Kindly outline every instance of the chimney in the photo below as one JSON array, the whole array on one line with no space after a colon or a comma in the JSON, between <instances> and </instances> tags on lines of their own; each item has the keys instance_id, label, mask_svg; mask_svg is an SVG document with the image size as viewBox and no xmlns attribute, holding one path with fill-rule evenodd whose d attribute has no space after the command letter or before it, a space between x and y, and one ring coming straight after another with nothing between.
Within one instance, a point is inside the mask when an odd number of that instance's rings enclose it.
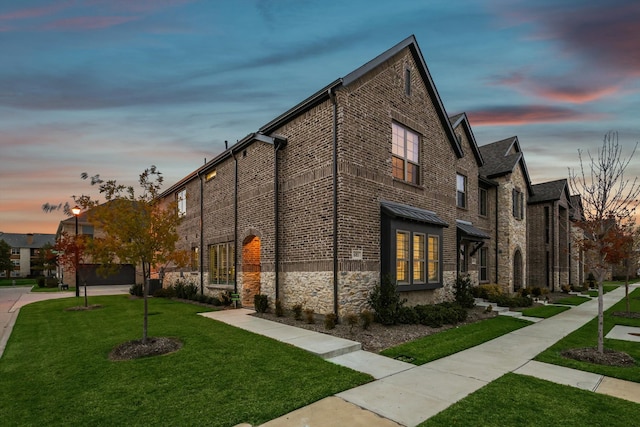
<instances>
[{"instance_id":1,"label":"chimney","mask_svg":"<svg viewBox=\"0 0 640 427\"><path fill-rule=\"evenodd\" d=\"M29 245L33 244L33 234L31 233L27 233L26 236L27 245Z\"/></svg>"}]
</instances>

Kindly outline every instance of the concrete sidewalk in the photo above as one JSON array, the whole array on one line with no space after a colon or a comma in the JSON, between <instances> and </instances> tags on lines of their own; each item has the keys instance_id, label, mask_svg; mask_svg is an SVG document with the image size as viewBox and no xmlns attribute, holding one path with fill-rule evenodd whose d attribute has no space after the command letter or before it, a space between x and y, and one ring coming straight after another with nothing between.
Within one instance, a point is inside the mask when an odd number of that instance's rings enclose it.
<instances>
[{"instance_id":1,"label":"concrete sidewalk","mask_svg":"<svg viewBox=\"0 0 640 427\"><path fill-rule=\"evenodd\" d=\"M640 384L606 377L600 375L533 361L534 357L564 337L582 326L597 315L597 299L572 308L572 309L477 346L421 366L416 366L360 350L358 343L324 334L313 332L247 315L251 310L220 311L201 315L303 348L330 361L373 376L376 380L304 407L264 424L263 427L277 427L363 425L376 427L417 425L508 372L523 374L618 397L640 403ZM623 287L604 295L605 310L625 296Z\"/></svg>"}]
</instances>

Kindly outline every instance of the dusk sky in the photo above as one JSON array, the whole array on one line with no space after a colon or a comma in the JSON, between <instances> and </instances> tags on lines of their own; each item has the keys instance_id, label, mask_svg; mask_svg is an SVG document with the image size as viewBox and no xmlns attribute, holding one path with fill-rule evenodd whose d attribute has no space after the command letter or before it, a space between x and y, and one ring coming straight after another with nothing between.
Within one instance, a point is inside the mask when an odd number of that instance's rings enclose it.
<instances>
[{"instance_id":1,"label":"dusk sky","mask_svg":"<svg viewBox=\"0 0 640 427\"><path fill-rule=\"evenodd\" d=\"M617 130L626 155L640 138L640 2L610 0L542 1L358 0L340 1L264 0L205 1L173 0L5 0L0 3L0 231L12 233L55 233L63 213L43 213L41 204L72 202L71 195L98 194L87 182L80 179L82 171L133 185L144 168L154 164L165 176L165 189L224 150L224 140L234 143L336 79L342 77L414 33L448 114L467 113L479 145L518 135L533 184L567 177L567 167L579 167L577 149L596 151L606 131ZM640 152L626 172L640 177Z\"/></svg>"}]
</instances>

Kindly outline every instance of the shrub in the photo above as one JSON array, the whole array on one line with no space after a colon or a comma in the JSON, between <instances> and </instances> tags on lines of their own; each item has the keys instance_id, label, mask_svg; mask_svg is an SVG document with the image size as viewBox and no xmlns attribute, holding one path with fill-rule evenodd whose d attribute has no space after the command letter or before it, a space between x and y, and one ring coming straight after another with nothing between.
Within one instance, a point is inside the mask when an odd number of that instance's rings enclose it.
<instances>
[{"instance_id":1,"label":"shrub","mask_svg":"<svg viewBox=\"0 0 640 427\"><path fill-rule=\"evenodd\" d=\"M374 311L376 321L385 325L397 324L400 310L406 300L401 298L396 285L389 276L384 276L380 284L375 287L368 298L368 302Z\"/></svg>"},{"instance_id":2,"label":"shrub","mask_svg":"<svg viewBox=\"0 0 640 427\"><path fill-rule=\"evenodd\" d=\"M359 316L353 313L348 313L350 314L346 314L344 319L345 319L346 324L349 325L349 331L351 332L353 331L353 327L357 325L359 321Z\"/></svg>"},{"instance_id":3,"label":"shrub","mask_svg":"<svg viewBox=\"0 0 640 427\"><path fill-rule=\"evenodd\" d=\"M256 294L254 297L254 306L255 310L259 313L265 313L267 310L269 305L268 302L268 296L263 294Z\"/></svg>"},{"instance_id":4,"label":"shrub","mask_svg":"<svg viewBox=\"0 0 640 427\"><path fill-rule=\"evenodd\" d=\"M562 285L561 287L561 291L564 293L569 293L571 289L572 288L568 285Z\"/></svg>"},{"instance_id":5,"label":"shrub","mask_svg":"<svg viewBox=\"0 0 640 427\"><path fill-rule=\"evenodd\" d=\"M414 307L404 307L404 306L400 308L398 316L398 322L402 324L415 324L420 323L418 315Z\"/></svg>"},{"instance_id":6,"label":"shrub","mask_svg":"<svg viewBox=\"0 0 640 427\"><path fill-rule=\"evenodd\" d=\"M470 276L466 274L466 276L457 278L455 284L455 299L461 307L468 308L473 308L475 304L474 296L472 292L473 285Z\"/></svg>"},{"instance_id":7,"label":"shrub","mask_svg":"<svg viewBox=\"0 0 640 427\"><path fill-rule=\"evenodd\" d=\"M360 317L363 329L367 331L374 319L374 315L371 311L367 310L365 310L360 313Z\"/></svg>"},{"instance_id":8,"label":"shrub","mask_svg":"<svg viewBox=\"0 0 640 427\"><path fill-rule=\"evenodd\" d=\"M131 295L141 297L143 296L143 285L141 284L135 284L130 287L129 292Z\"/></svg>"},{"instance_id":9,"label":"shrub","mask_svg":"<svg viewBox=\"0 0 640 427\"><path fill-rule=\"evenodd\" d=\"M230 306L232 302L231 296L231 292L227 291L224 292L219 295L219 299L221 303L221 305L228 306Z\"/></svg>"},{"instance_id":10,"label":"shrub","mask_svg":"<svg viewBox=\"0 0 640 427\"><path fill-rule=\"evenodd\" d=\"M337 320L337 316L333 313L329 313L325 315L324 319L324 323L325 329L334 329L336 325Z\"/></svg>"},{"instance_id":11,"label":"shrub","mask_svg":"<svg viewBox=\"0 0 640 427\"><path fill-rule=\"evenodd\" d=\"M167 288L160 288L156 290L153 294L154 297L161 298L171 298L175 296L175 292L172 286Z\"/></svg>"},{"instance_id":12,"label":"shrub","mask_svg":"<svg viewBox=\"0 0 640 427\"><path fill-rule=\"evenodd\" d=\"M541 296L542 292L542 288L541 288L537 286L531 289L531 293L534 297L538 297Z\"/></svg>"},{"instance_id":13,"label":"shrub","mask_svg":"<svg viewBox=\"0 0 640 427\"><path fill-rule=\"evenodd\" d=\"M518 295L520 296L524 296L525 297L530 295L531 294L531 290L528 288L522 288L518 291Z\"/></svg>"},{"instance_id":14,"label":"shrub","mask_svg":"<svg viewBox=\"0 0 640 427\"><path fill-rule=\"evenodd\" d=\"M474 287L472 290L472 294L477 298L481 298L489 300L493 296L502 294L502 290L499 285L495 284L484 284Z\"/></svg>"},{"instance_id":15,"label":"shrub","mask_svg":"<svg viewBox=\"0 0 640 427\"><path fill-rule=\"evenodd\" d=\"M36 278L36 282L38 286L38 287L42 288L45 287L45 277L41 276Z\"/></svg>"},{"instance_id":16,"label":"shrub","mask_svg":"<svg viewBox=\"0 0 640 427\"><path fill-rule=\"evenodd\" d=\"M493 297L488 300L491 302L495 302L498 306L514 308L515 307L528 307L532 305L533 301L531 298L523 296L498 295Z\"/></svg>"},{"instance_id":17,"label":"shrub","mask_svg":"<svg viewBox=\"0 0 640 427\"><path fill-rule=\"evenodd\" d=\"M294 319L297 320L302 320L302 313L303 309L301 304L297 304L292 307L292 310L294 314Z\"/></svg>"},{"instance_id":18,"label":"shrub","mask_svg":"<svg viewBox=\"0 0 640 427\"><path fill-rule=\"evenodd\" d=\"M315 322L315 314L313 309L306 309L304 310L305 316L305 320L307 324L314 324Z\"/></svg>"},{"instance_id":19,"label":"shrub","mask_svg":"<svg viewBox=\"0 0 640 427\"><path fill-rule=\"evenodd\" d=\"M278 317L283 317L284 315L284 309L282 303L280 299L276 299L275 304L275 315Z\"/></svg>"}]
</instances>

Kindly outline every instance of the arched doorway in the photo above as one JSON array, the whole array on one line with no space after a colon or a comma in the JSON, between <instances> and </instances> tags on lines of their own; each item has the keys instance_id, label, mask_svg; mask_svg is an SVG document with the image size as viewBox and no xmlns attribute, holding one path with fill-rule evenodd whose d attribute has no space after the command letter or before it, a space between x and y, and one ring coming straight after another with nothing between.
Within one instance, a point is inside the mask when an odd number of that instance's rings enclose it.
<instances>
[{"instance_id":1,"label":"arched doorway","mask_svg":"<svg viewBox=\"0 0 640 427\"><path fill-rule=\"evenodd\" d=\"M515 292L521 289L523 284L523 273L522 256L521 252L518 248L514 253L513 264L513 280L514 292Z\"/></svg>"},{"instance_id":2,"label":"arched doorway","mask_svg":"<svg viewBox=\"0 0 640 427\"><path fill-rule=\"evenodd\" d=\"M242 285L241 302L242 306L254 306L254 296L260 293L260 274L261 270L260 247L261 245L260 238L254 235L250 235L244 239L242 251Z\"/></svg>"}]
</instances>

